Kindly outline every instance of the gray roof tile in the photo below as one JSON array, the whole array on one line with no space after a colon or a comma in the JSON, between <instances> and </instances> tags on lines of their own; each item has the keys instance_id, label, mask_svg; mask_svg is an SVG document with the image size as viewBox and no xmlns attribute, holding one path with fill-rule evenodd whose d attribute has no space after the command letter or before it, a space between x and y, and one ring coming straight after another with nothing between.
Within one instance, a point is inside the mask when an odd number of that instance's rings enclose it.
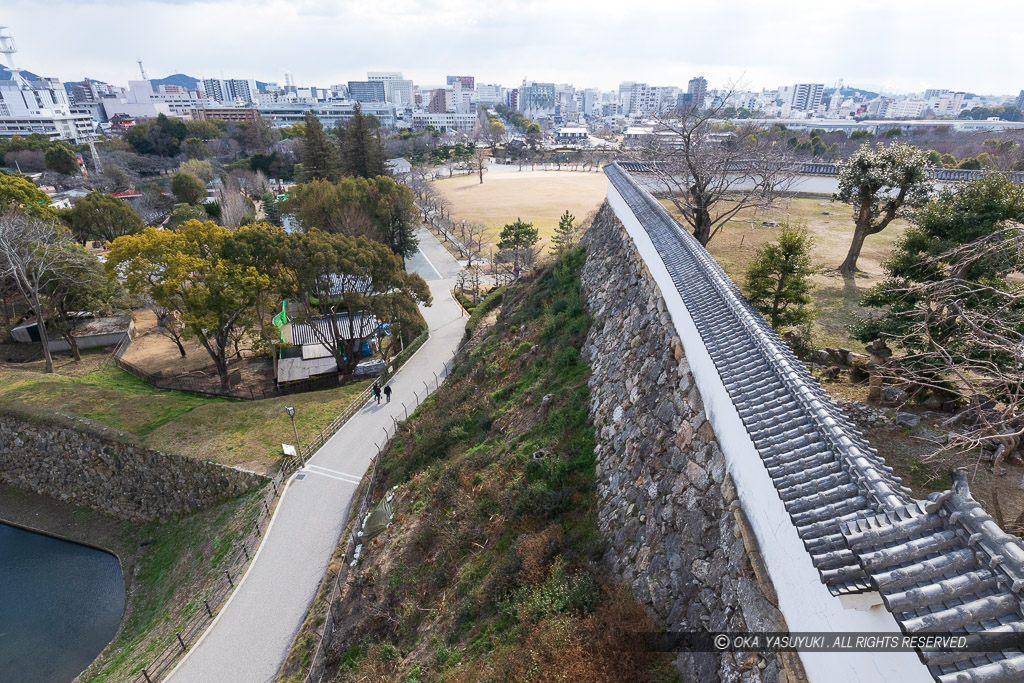
<instances>
[{"instance_id":1,"label":"gray roof tile","mask_svg":"<svg viewBox=\"0 0 1024 683\"><path fill-rule=\"evenodd\" d=\"M917 502L859 432L701 246L629 174L644 171L642 166L614 162L604 169L610 181L646 229L703 339L727 390L821 578L835 595L876 589L904 632L951 630L963 633L1024 633L1024 542L1003 532L970 495L964 472L956 472L952 489ZM921 652L932 675L942 683L1024 681L1024 649L1016 647L1002 652L982 653Z\"/></svg>"}]
</instances>

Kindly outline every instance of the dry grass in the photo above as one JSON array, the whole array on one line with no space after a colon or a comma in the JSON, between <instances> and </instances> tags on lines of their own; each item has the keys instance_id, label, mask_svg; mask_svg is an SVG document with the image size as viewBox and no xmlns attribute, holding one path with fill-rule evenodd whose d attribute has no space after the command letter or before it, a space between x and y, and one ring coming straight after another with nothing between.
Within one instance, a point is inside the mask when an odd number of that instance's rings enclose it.
<instances>
[{"instance_id":1,"label":"dry grass","mask_svg":"<svg viewBox=\"0 0 1024 683\"><path fill-rule=\"evenodd\" d=\"M580 220L599 207L605 196L607 184L607 177L601 173L558 171L504 171L485 174L482 185L476 175L457 177L438 181L433 184L451 203L453 220L477 220L489 228L488 241L496 243L502 226L519 218L537 226L544 245L549 242L561 214L567 209Z\"/></svg>"},{"instance_id":2,"label":"dry grass","mask_svg":"<svg viewBox=\"0 0 1024 683\"><path fill-rule=\"evenodd\" d=\"M852 238L853 224L852 210L848 205L832 202L824 197L787 199L772 210L743 212L711 240L709 252L737 284L742 285L745 269L759 246L777 239L781 228L761 226L762 221L791 222L804 222L813 238L812 257L814 262L823 271L813 277L816 287L812 294L817 315L813 328L814 344L818 346L839 346L863 350L863 346L849 337L848 326L867 315L859 303L867 289L881 281L883 275L881 264L907 226L906 220L897 220L882 232L867 238L859 262L860 274L852 280L844 281L834 270L846 256ZM678 217L670 202L664 199L663 204Z\"/></svg>"}]
</instances>

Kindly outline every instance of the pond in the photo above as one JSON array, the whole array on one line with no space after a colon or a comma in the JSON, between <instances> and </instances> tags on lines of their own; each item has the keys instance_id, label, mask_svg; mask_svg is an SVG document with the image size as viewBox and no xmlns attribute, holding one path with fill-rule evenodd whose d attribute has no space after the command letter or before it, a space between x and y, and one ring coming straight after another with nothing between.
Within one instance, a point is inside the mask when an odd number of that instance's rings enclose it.
<instances>
[{"instance_id":1,"label":"pond","mask_svg":"<svg viewBox=\"0 0 1024 683\"><path fill-rule=\"evenodd\" d=\"M6 525L0 523L0 680L25 683L70 681L89 665L110 641L117 631L124 605L124 587L120 564L115 556L106 552Z\"/></svg>"}]
</instances>

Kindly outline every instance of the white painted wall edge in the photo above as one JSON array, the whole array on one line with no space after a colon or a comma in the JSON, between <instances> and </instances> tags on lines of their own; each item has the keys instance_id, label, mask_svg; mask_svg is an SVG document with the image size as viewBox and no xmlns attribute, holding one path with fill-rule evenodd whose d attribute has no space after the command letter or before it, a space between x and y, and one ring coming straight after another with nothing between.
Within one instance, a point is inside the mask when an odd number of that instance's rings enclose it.
<instances>
[{"instance_id":1,"label":"white painted wall edge","mask_svg":"<svg viewBox=\"0 0 1024 683\"><path fill-rule=\"evenodd\" d=\"M707 418L713 427L736 487L739 500L757 538L763 559L775 586L780 609L791 632L872 632L901 633L894 617L882 606L863 611L845 609L823 584L726 389L697 328L646 230L613 185L609 181L607 200L631 238L660 290L685 351L696 384L703 400ZM800 656L810 681L816 683L898 681L902 683L928 683L934 679L914 652L840 653L801 652Z\"/></svg>"}]
</instances>

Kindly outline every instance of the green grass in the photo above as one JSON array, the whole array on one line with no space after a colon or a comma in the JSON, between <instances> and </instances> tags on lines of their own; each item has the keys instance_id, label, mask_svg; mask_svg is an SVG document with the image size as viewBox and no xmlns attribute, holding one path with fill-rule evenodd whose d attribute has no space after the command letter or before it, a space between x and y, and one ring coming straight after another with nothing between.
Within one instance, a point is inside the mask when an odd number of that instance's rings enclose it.
<instances>
[{"instance_id":1,"label":"green grass","mask_svg":"<svg viewBox=\"0 0 1024 683\"><path fill-rule=\"evenodd\" d=\"M57 413L82 417L136 436L146 446L166 452L240 466L266 473L274 468L281 453L281 444L294 442L292 426L284 407L294 405L300 442L310 441L344 409L367 384L367 380L336 388L258 401L243 401L158 389L121 370L104 355L88 355L79 363L62 363L53 374L46 374L37 369L5 369L0 376L0 408L6 405L38 413Z\"/></svg>"},{"instance_id":2,"label":"green grass","mask_svg":"<svg viewBox=\"0 0 1024 683\"><path fill-rule=\"evenodd\" d=\"M87 671L83 679L94 683L131 679L161 651L174 640L174 632L189 617L202 609L201 597L207 595L220 578L227 561L233 558L237 540L244 535L262 499L263 491L257 490L165 524L133 525L125 522L124 533L129 546L138 548L133 576L128 578L129 599L121 629L115 639Z\"/></svg>"}]
</instances>

